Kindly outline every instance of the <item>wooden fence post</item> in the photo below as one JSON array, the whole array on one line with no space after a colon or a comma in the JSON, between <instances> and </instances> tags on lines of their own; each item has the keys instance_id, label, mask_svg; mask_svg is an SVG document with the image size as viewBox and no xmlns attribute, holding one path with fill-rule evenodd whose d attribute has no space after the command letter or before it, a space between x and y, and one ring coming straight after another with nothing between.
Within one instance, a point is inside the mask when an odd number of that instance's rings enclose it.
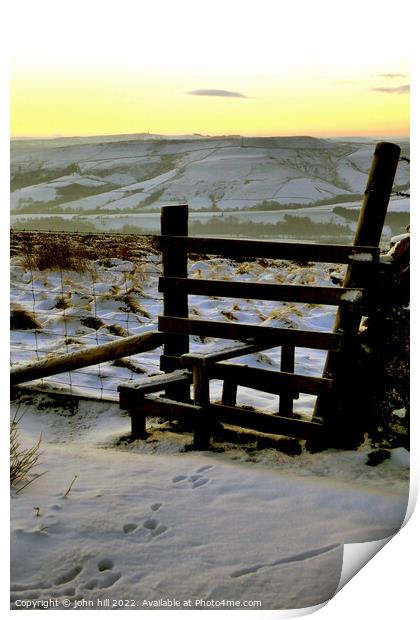
<instances>
[{"instance_id":1,"label":"wooden fence post","mask_svg":"<svg viewBox=\"0 0 420 620\"><path fill-rule=\"evenodd\" d=\"M281 353L280 370L283 372L293 373L295 366L295 347L292 345L283 345L281 348ZM292 390L287 390L280 395L279 404L279 415L286 417L292 417L293 413L293 401L295 394Z\"/></svg>"},{"instance_id":2,"label":"wooden fence post","mask_svg":"<svg viewBox=\"0 0 420 620\"><path fill-rule=\"evenodd\" d=\"M359 329L362 312L342 306L337 312L334 331L343 334L343 348L337 352L330 351L326 360L323 377L334 379L337 387L333 397L318 396L313 417L323 419L326 426L326 442L329 447L357 447L363 438L363 426L366 422L367 413L363 404L363 384L367 377L359 385L356 371L355 358L356 339ZM381 142L376 145L355 235L353 244L357 246L379 246L387 210L401 149L393 143ZM343 283L343 287L355 287L366 284L375 277L375 273L367 263L359 265L349 265Z\"/></svg>"},{"instance_id":3,"label":"wooden fence post","mask_svg":"<svg viewBox=\"0 0 420 620\"><path fill-rule=\"evenodd\" d=\"M205 408L208 407L210 398L210 392L209 379L206 367L204 363L196 362L193 366L194 403L204 408L202 414L197 416L194 422L194 448L200 450L208 450L210 447L210 438L208 413Z\"/></svg>"},{"instance_id":4,"label":"wooden fence post","mask_svg":"<svg viewBox=\"0 0 420 620\"><path fill-rule=\"evenodd\" d=\"M177 205L175 206L164 206L161 210L161 235L188 237L188 205ZM187 252L179 248L175 249L162 245L162 257L163 277L187 278L187 263L188 259ZM168 316L188 318L188 295L183 292L178 291L174 292L164 292L163 297L163 315ZM164 345L164 355L179 357L183 354L189 352L189 336L185 334L179 334L167 339ZM189 386L178 386L168 387L165 392L166 397L175 400L185 401L190 399L190 393ZM165 371L175 370L166 363Z\"/></svg>"}]
</instances>

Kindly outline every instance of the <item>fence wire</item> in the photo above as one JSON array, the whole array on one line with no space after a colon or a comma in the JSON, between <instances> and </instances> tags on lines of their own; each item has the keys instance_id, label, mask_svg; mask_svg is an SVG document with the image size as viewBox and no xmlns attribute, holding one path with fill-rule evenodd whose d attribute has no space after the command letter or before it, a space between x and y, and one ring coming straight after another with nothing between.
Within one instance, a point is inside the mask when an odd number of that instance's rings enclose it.
<instances>
[{"instance_id":1,"label":"fence wire","mask_svg":"<svg viewBox=\"0 0 420 620\"><path fill-rule=\"evenodd\" d=\"M161 270L161 256L153 246L153 237L115 234L94 235L90 234L19 232L12 232L11 291L11 364L28 363L83 349L88 346L99 345L156 328L153 322L160 312L161 297L157 292L157 279ZM135 380L145 373L158 370L159 350L148 354L128 356L122 359L48 377L37 381L37 386L69 392L73 394L88 393L102 399L116 398L118 384ZM39 263L41 259L52 255L56 250L72 249L69 259L69 270L63 264L41 269ZM98 258L93 258L95 246ZM80 258L80 272L76 267Z\"/></svg>"}]
</instances>

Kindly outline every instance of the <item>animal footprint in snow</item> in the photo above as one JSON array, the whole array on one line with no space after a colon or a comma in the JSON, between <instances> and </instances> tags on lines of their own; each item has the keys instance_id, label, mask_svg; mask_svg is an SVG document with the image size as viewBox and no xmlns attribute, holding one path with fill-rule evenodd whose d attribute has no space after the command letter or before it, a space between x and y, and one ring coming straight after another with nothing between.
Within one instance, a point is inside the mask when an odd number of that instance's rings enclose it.
<instances>
[{"instance_id":1,"label":"animal footprint in snow","mask_svg":"<svg viewBox=\"0 0 420 620\"><path fill-rule=\"evenodd\" d=\"M80 574L82 570L82 566L77 566L59 576L54 582L54 585L58 586L59 585L63 585L68 583L72 581Z\"/></svg>"},{"instance_id":2,"label":"animal footprint in snow","mask_svg":"<svg viewBox=\"0 0 420 620\"><path fill-rule=\"evenodd\" d=\"M94 577L85 583L83 587L89 590L102 589L106 589L110 587L116 583L121 577L121 573L112 571L114 564L113 560L106 557L99 560L96 567L98 572L99 573L97 577Z\"/></svg>"},{"instance_id":3,"label":"animal footprint in snow","mask_svg":"<svg viewBox=\"0 0 420 620\"><path fill-rule=\"evenodd\" d=\"M124 524L123 529L124 533L128 534L134 531L138 528L138 524L132 523L126 523L128 524Z\"/></svg>"},{"instance_id":4,"label":"animal footprint in snow","mask_svg":"<svg viewBox=\"0 0 420 620\"><path fill-rule=\"evenodd\" d=\"M192 488L194 489L198 487L202 486L208 483L210 481L206 478L198 477L198 478L195 476L193 476L189 479L193 481ZM194 481L193 479L194 477Z\"/></svg>"},{"instance_id":5,"label":"animal footprint in snow","mask_svg":"<svg viewBox=\"0 0 420 620\"><path fill-rule=\"evenodd\" d=\"M191 483L191 488L196 489L194 488L200 487L208 483L210 480L202 476L201 473L208 470L212 468L211 464L199 468L196 473L188 477L185 475L178 475L173 478L172 481L175 484L182 482L187 481L187 483ZM190 484L187 485L190 486Z\"/></svg>"},{"instance_id":6,"label":"animal footprint in snow","mask_svg":"<svg viewBox=\"0 0 420 620\"><path fill-rule=\"evenodd\" d=\"M136 540L140 539L140 542L148 542L152 539L167 531L168 527L162 524L156 519L149 517L143 523L141 527L137 524L133 523L128 523L123 526L123 530L126 534L135 533Z\"/></svg>"},{"instance_id":7,"label":"animal footprint in snow","mask_svg":"<svg viewBox=\"0 0 420 620\"><path fill-rule=\"evenodd\" d=\"M161 503L155 503L150 506L151 510L155 512L156 511L160 509L162 505Z\"/></svg>"},{"instance_id":8,"label":"animal footprint in snow","mask_svg":"<svg viewBox=\"0 0 420 620\"><path fill-rule=\"evenodd\" d=\"M207 465L203 466L198 469L197 468L197 473L201 473L208 470L213 468L213 466L211 465Z\"/></svg>"},{"instance_id":9,"label":"animal footprint in snow","mask_svg":"<svg viewBox=\"0 0 420 620\"><path fill-rule=\"evenodd\" d=\"M173 483L177 483L187 479L187 476L183 475L176 475L172 480Z\"/></svg>"},{"instance_id":10,"label":"animal footprint in snow","mask_svg":"<svg viewBox=\"0 0 420 620\"><path fill-rule=\"evenodd\" d=\"M145 520L142 527L149 531L152 538L153 538L165 532L168 528L164 525L159 523L160 522L153 518L149 518Z\"/></svg>"},{"instance_id":11,"label":"animal footprint in snow","mask_svg":"<svg viewBox=\"0 0 420 620\"><path fill-rule=\"evenodd\" d=\"M103 572L112 569L114 565L113 561L107 558L101 559L98 563L97 567L100 572Z\"/></svg>"}]
</instances>

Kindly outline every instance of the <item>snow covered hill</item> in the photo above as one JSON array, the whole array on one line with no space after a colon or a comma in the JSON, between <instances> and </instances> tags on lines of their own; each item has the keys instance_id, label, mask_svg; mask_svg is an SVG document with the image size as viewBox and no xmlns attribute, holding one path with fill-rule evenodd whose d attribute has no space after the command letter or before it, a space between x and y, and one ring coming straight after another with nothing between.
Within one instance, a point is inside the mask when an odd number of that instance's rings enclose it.
<instances>
[{"instance_id":1,"label":"snow covered hill","mask_svg":"<svg viewBox=\"0 0 420 620\"><path fill-rule=\"evenodd\" d=\"M228 212L237 213L252 210L278 212L288 207L299 213L302 206L331 205L359 200L365 187L375 141L356 142L321 139L306 137L257 138L225 137L213 138L197 136L174 139L146 135L109 138L13 141L11 152L12 221L57 216L90 218L92 225L101 224L107 218L107 229L119 229L115 218L131 216L124 224L148 227L143 220L145 214L156 213L162 204L188 203L193 211L200 211L209 217ZM409 170L407 164L399 166L395 185L406 190L409 180ZM408 154L409 144L402 142L403 153Z\"/></svg>"}]
</instances>

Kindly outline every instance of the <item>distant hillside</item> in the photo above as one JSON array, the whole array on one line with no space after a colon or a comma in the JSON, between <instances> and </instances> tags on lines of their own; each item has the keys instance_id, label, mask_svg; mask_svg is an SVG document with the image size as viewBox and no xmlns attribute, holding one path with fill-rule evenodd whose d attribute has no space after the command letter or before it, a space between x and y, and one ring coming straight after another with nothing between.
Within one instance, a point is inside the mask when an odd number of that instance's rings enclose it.
<instances>
[{"instance_id":1,"label":"distant hillside","mask_svg":"<svg viewBox=\"0 0 420 620\"><path fill-rule=\"evenodd\" d=\"M146 134L80 138L57 138L46 140L13 140L11 146L11 209L15 217L25 214L103 216L156 212L162 204L189 203L191 210L218 212L269 210L327 205L356 201L363 195L375 142L371 139L357 140L320 139L306 136L253 138L234 136L207 137L198 135L170 137ZM409 166L403 161L397 173L396 188L405 191L409 186ZM409 156L409 142L400 142L404 155Z\"/></svg>"}]
</instances>

